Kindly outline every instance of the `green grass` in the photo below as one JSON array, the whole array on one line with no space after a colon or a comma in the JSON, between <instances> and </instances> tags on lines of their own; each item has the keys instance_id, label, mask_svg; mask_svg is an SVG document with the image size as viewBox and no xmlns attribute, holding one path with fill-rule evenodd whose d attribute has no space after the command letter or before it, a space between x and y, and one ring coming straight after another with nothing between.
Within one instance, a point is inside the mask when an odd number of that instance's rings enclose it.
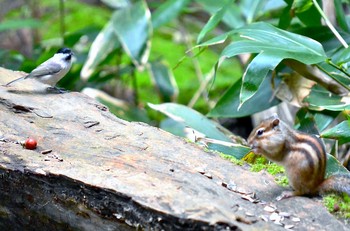
<instances>
[{"instance_id":1,"label":"green grass","mask_svg":"<svg viewBox=\"0 0 350 231\"><path fill-rule=\"evenodd\" d=\"M337 216L343 218L349 219L350 217L350 198L349 196L344 194L343 196L332 194L323 197L323 203L328 210L328 211Z\"/></svg>"}]
</instances>

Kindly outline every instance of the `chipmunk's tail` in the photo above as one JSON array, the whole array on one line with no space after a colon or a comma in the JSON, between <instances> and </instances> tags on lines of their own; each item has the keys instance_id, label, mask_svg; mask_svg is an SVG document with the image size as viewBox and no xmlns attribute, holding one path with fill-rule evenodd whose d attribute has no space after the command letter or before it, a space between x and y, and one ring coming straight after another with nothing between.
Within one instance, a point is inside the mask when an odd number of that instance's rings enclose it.
<instances>
[{"instance_id":1,"label":"chipmunk's tail","mask_svg":"<svg viewBox=\"0 0 350 231\"><path fill-rule=\"evenodd\" d=\"M350 174L335 174L326 179L319 187L319 193L323 194L328 193L345 193L349 195L350 197Z\"/></svg>"}]
</instances>

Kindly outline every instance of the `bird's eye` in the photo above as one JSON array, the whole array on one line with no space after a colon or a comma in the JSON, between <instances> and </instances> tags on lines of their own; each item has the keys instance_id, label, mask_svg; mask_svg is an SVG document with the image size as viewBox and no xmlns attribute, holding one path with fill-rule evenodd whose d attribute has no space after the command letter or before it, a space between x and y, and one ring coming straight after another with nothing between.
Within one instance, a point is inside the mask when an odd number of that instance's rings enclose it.
<instances>
[{"instance_id":1,"label":"bird's eye","mask_svg":"<svg viewBox=\"0 0 350 231\"><path fill-rule=\"evenodd\" d=\"M257 132L257 136L261 136L264 132L264 129L259 129Z\"/></svg>"}]
</instances>

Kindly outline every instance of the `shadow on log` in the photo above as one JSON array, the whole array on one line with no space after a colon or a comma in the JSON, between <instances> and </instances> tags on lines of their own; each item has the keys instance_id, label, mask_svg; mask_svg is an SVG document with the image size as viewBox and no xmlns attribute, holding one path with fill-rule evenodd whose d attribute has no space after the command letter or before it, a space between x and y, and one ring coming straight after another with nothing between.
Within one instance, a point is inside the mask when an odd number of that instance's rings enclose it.
<instances>
[{"instance_id":1,"label":"shadow on log","mask_svg":"<svg viewBox=\"0 0 350 231\"><path fill-rule=\"evenodd\" d=\"M105 106L80 93L50 94L44 93L46 87L28 80L9 87L0 87L0 230L133 230L137 229L152 230L284 230L288 228L299 230L309 229L318 230L347 230L346 226L337 220L315 199L298 197L276 202L275 198L283 189L275 184L273 177L264 172L252 173L245 167L237 166L212 153L206 152L192 144L161 130L142 123L134 123L121 120L112 115ZM0 68L0 85L2 85L22 74ZM26 150L18 143L28 137L32 137L39 141L36 150Z\"/></svg>"}]
</instances>

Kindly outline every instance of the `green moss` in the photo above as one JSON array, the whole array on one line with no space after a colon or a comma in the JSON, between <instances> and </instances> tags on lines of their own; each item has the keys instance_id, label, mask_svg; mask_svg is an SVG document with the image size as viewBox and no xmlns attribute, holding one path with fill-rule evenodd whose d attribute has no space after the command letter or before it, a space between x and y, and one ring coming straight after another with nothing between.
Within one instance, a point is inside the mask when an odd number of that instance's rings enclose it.
<instances>
[{"instance_id":1,"label":"green moss","mask_svg":"<svg viewBox=\"0 0 350 231\"><path fill-rule=\"evenodd\" d=\"M345 195L339 195L331 194L324 197L323 198L323 203L328 210L328 211L337 216L343 218L350 218L350 198L348 195L344 194Z\"/></svg>"},{"instance_id":2,"label":"green moss","mask_svg":"<svg viewBox=\"0 0 350 231\"><path fill-rule=\"evenodd\" d=\"M286 187L289 185L289 181L286 175L277 175L275 178L276 183L281 186Z\"/></svg>"},{"instance_id":3,"label":"green moss","mask_svg":"<svg viewBox=\"0 0 350 231\"><path fill-rule=\"evenodd\" d=\"M275 180L278 185L284 186L288 186L289 182L287 176L286 176L283 174L285 171L283 167L274 163L266 163L266 159L263 157L257 157L255 161L251 166L251 171L254 172L259 172L264 169L266 169L267 172L274 176L275 176Z\"/></svg>"},{"instance_id":4,"label":"green moss","mask_svg":"<svg viewBox=\"0 0 350 231\"><path fill-rule=\"evenodd\" d=\"M245 163L244 162L243 160L240 160L230 155L225 154L221 153L220 152L220 156L225 159L230 161L235 164L241 166Z\"/></svg>"},{"instance_id":5,"label":"green moss","mask_svg":"<svg viewBox=\"0 0 350 231\"><path fill-rule=\"evenodd\" d=\"M282 173L284 173L284 168L281 166L274 163L266 163L266 159L263 157L257 157L255 161L251 166L251 171L256 172L258 172L264 169L265 169L272 175L276 175Z\"/></svg>"}]
</instances>

